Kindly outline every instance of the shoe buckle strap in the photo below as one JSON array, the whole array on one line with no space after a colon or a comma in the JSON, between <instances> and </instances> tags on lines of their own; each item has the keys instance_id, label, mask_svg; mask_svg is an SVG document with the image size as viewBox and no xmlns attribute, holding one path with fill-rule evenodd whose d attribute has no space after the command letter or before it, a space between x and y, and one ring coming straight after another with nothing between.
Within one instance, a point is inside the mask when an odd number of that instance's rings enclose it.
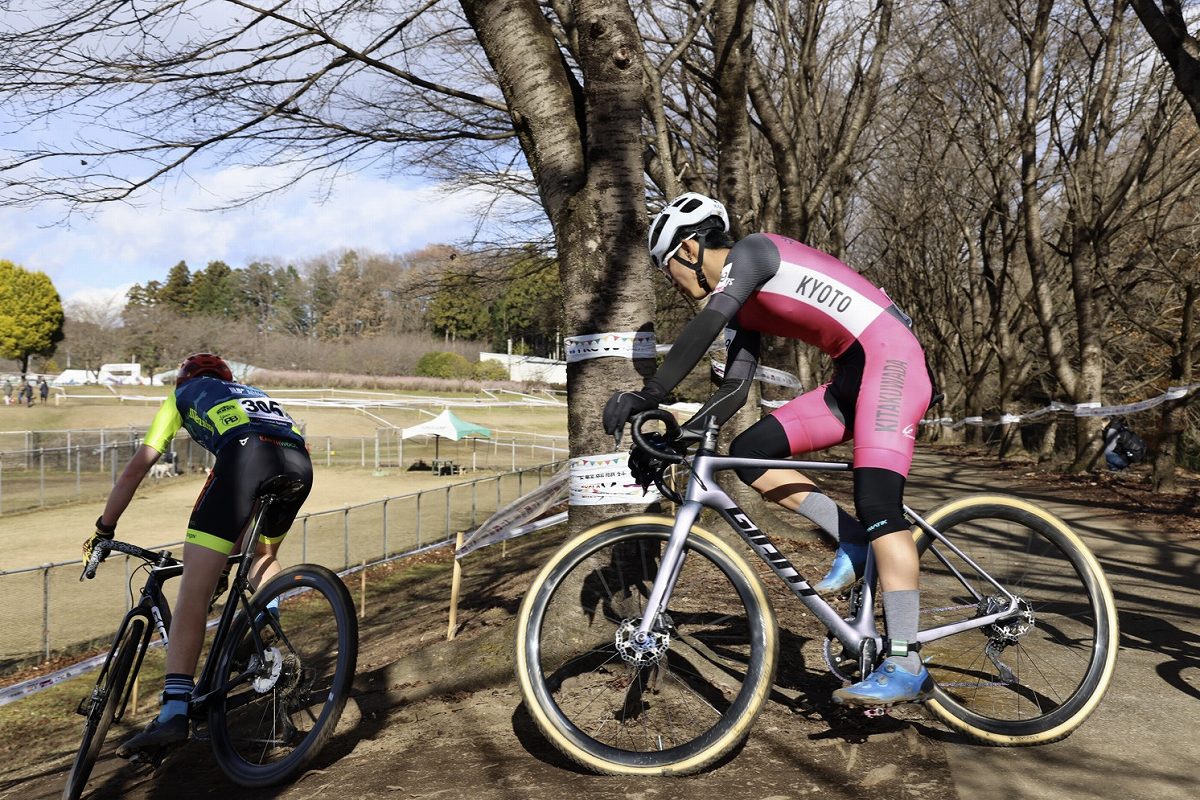
<instances>
[{"instance_id":1,"label":"shoe buckle strap","mask_svg":"<svg viewBox=\"0 0 1200 800\"><path fill-rule=\"evenodd\" d=\"M887 653L889 657L902 657L906 656L910 653L919 652L921 648L921 642L909 642L905 640L889 640Z\"/></svg>"}]
</instances>

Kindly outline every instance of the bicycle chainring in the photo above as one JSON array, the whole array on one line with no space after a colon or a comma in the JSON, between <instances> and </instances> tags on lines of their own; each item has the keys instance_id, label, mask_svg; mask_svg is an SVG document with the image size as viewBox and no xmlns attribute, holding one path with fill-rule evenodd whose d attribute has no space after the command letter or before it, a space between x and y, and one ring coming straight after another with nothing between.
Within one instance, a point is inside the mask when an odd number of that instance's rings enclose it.
<instances>
[{"instance_id":1,"label":"bicycle chainring","mask_svg":"<svg viewBox=\"0 0 1200 800\"><path fill-rule=\"evenodd\" d=\"M832 674L844 682L853 683L857 680L856 673L859 665L858 658L847 651L847 649L831 635L826 637L823 648L823 654L826 665ZM834 649L838 649L836 655Z\"/></svg>"}]
</instances>

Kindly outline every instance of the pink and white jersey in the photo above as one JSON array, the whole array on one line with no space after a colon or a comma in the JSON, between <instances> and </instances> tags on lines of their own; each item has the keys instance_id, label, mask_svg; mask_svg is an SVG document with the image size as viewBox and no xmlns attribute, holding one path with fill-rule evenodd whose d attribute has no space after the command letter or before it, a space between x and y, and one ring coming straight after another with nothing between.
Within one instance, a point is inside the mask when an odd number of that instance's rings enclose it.
<instances>
[{"instance_id":1,"label":"pink and white jersey","mask_svg":"<svg viewBox=\"0 0 1200 800\"><path fill-rule=\"evenodd\" d=\"M738 305L734 318L739 328L801 340L836 358L862 337L881 316L888 315L893 305L885 293L852 269L834 257L789 238L774 234L755 234L740 241L731 251L710 305L731 306L730 299Z\"/></svg>"}]
</instances>

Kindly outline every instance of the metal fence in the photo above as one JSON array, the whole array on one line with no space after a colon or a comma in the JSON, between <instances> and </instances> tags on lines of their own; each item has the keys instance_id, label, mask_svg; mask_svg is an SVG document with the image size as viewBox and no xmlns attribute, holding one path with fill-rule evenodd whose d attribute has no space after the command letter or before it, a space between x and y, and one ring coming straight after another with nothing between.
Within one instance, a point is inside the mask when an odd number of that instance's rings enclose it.
<instances>
[{"instance_id":1,"label":"metal fence","mask_svg":"<svg viewBox=\"0 0 1200 800\"><path fill-rule=\"evenodd\" d=\"M103 499L142 440L146 429L130 428L113 429L0 432L0 515L74 501ZM380 428L373 437L314 436L307 440L314 465L384 469L440 466L453 473L481 470L515 471L564 457L567 453L567 438L525 432L493 431L492 438L453 442L428 439L401 440L397 428ZM174 441L168 460L178 472L193 472L212 466L213 456L181 432Z\"/></svg>"},{"instance_id":2,"label":"metal fence","mask_svg":"<svg viewBox=\"0 0 1200 800\"><path fill-rule=\"evenodd\" d=\"M508 473L477 478L437 488L339 509L299 515L279 556L282 566L311 561L337 569L420 550L434 544L453 540L458 531L472 529L501 507L553 477L560 464L550 463ZM0 572L0 593L7 598L7 623L0 628L0 674L82 650L108 639L121 616L129 607L143 579L133 574L141 561L114 555L100 569L92 582L79 583L82 561L63 562ZM182 543L176 542L151 549L179 549Z\"/></svg>"}]
</instances>

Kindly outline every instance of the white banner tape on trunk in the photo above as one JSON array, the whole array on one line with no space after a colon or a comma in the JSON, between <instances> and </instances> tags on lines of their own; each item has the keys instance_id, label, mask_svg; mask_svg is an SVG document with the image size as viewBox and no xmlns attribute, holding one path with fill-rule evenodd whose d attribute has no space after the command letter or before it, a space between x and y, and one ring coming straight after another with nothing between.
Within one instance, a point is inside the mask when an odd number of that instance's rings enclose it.
<instances>
[{"instance_id":1,"label":"white banner tape on trunk","mask_svg":"<svg viewBox=\"0 0 1200 800\"><path fill-rule=\"evenodd\" d=\"M597 505L650 503L661 499L661 494L653 486L646 492L633 480L628 468L628 452L579 457L570 459L569 505Z\"/></svg>"},{"instance_id":2,"label":"white banner tape on trunk","mask_svg":"<svg viewBox=\"0 0 1200 800\"><path fill-rule=\"evenodd\" d=\"M601 357L619 357L632 359L655 358L655 337L653 332L612 332L565 337L566 361L570 363Z\"/></svg>"}]
</instances>

